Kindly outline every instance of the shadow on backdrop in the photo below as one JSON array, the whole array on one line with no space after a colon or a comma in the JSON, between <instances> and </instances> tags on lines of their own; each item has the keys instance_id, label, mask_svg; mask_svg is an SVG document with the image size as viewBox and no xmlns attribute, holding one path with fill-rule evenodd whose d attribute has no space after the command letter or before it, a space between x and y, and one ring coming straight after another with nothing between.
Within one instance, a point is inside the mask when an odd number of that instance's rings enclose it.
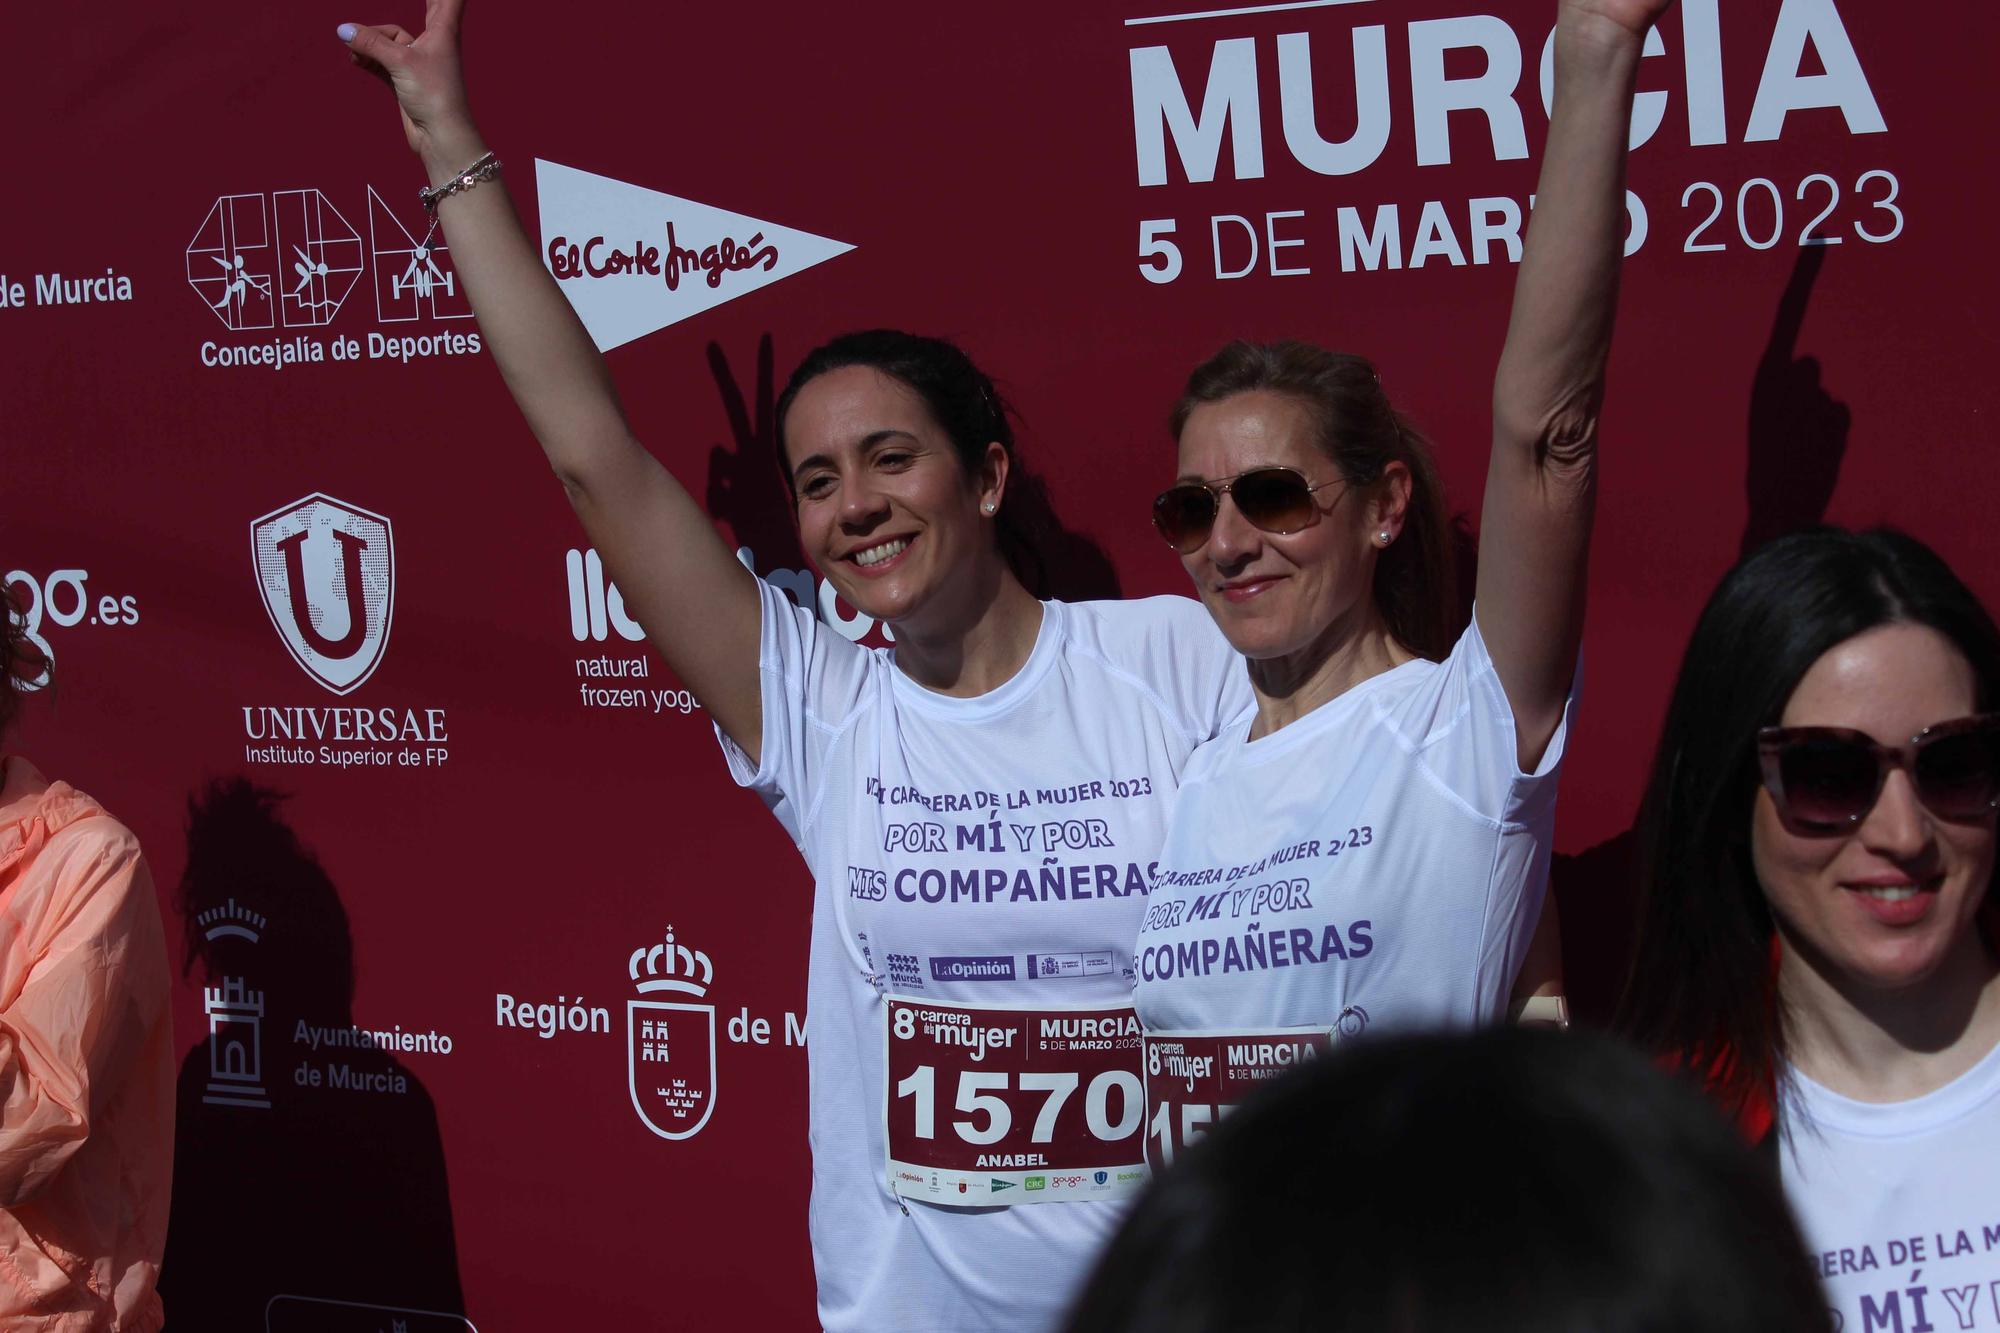
<instances>
[{"instance_id":1,"label":"shadow on backdrop","mask_svg":"<svg viewBox=\"0 0 2000 1333\"><path fill-rule=\"evenodd\" d=\"M711 446L705 502L708 513L728 524L737 547L750 547L757 572L808 568L783 478L777 441L773 341L767 332L759 338L752 390L747 396L720 344L710 342L706 353L730 426L733 444ZM1019 577L1033 595L1068 601L1117 598L1122 590L1114 565L1101 545L1061 523L1041 479L1016 457L1000 527L1001 546ZM1134 511L1143 517L1143 507L1135 500Z\"/></svg>"},{"instance_id":2,"label":"shadow on backdrop","mask_svg":"<svg viewBox=\"0 0 2000 1333\"><path fill-rule=\"evenodd\" d=\"M433 1102L415 1074L353 1027L354 955L348 917L334 884L279 814L283 796L239 777L216 782L189 800L187 865L177 891L185 975L200 966L209 1036L188 1052L179 1074L173 1204L161 1285L171 1333L441 1333L466 1327L443 1151Z\"/></svg>"},{"instance_id":3,"label":"shadow on backdrop","mask_svg":"<svg viewBox=\"0 0 2000 1333\"><path fill-rule=\"evenodd\" d=\"M1772 329L1757 366L1750 391L1745 482L1748 515L1735 559L1780 535L1820 524L1836 488L1852 422L1850 409L1825 391L1817 358L1797 355L1797 343L1814 282L1826 260L1826 246L1802 247L1777 308ZM1636 814L1626 830L1575 855L1555 855L1550 876L1566 941L1590 941L1591 949L1564 948L1565 980L1572 1009L1579 1019L1600 1027L1609 1023L1623 984L1636 924Z\"/></svg>"}]
</instances>

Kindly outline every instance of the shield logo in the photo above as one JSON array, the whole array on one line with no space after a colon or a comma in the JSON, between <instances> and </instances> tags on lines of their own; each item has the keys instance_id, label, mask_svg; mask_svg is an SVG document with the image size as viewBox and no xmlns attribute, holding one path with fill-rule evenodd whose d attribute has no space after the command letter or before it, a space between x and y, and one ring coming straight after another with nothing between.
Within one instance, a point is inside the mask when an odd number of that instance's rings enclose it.
<instances>
[{"instance_id":1,"label":"shield logo","mask_svg":"<svg viewBox=\"0 0 2000 1333\"><path fill-rule=\"evenodd\" d=\"M655 1135L672 1140L689 1139L707 1124L715 1099L715 1013L714 1006L628 999L628 1091L641 1120Z\"/></svg>"},{"instance_id":2,"label":"shield logo","mask_svg":"<svg viewBox=\"0 0 2000 1333\"><path fill-rule=\"evenodd\" d=\"M306 673L337 696L349 693L366 681L382 660L393 619L394 559L390 519L317 492L252 522L253 564L263 604L287 649Z\"/></svg>"}]
</instances>

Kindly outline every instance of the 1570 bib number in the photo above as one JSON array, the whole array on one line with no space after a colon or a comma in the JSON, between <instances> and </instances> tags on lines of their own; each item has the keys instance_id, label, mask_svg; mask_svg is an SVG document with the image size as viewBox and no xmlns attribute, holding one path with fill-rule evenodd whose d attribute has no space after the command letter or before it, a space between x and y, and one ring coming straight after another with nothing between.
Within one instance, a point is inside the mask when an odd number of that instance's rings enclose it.
<instances>
[{"instance_id":1,"label":"1570 bib number","mask_svg":"<svg viewBox=\"0 0 2000 1333\"><path fill-rule=\"evenodd\" d=\"M887 1085L885 1101L890 1189L897 1195L953 1206L987 1206L1107 1198L1134 1191L1146 1180L1142 1134L1144 1103L1139 1026L1130 1006L1072 1009L976 1007L889 997L887 1004Z\"/></svg>"}]
</instances>

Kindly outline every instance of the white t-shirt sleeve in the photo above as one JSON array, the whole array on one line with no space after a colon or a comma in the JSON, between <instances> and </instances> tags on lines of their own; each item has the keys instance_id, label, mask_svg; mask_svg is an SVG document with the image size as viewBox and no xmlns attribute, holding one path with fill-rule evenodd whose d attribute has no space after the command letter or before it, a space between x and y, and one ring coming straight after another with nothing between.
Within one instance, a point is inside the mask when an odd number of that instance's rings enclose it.
<instances>
[{"instance_id":1,"label":"white t-shirt sleeve","mask_svg":"<svg viewBox=\"0 0 2000 1333\"><path fill-rule=\"evenodd\" d=\"M1515 719L1475 616L1428 685L1388 704L1384 720L1399 736L1428 778L1471 814L1495 830L1478 970L1482 1000L1481 1021L1496 1021L1528 949L1547 886L1559 773L1577 697L1575 679L1559 724L1534 772L1519 768Z\"/></svg>"},{"instance_id":2,"label":"white t-shirt sleeve","mask_svg":"<svg viewBox=\"0 0 2000 1333\"><path fill-rule=\"evenodd\" d=\"M1205 608L1192 598L1170 594L1125 600L1074 604L1076 646L1094 655L1130 687L1150 697L1178 729L1195 745L1211 739L1253 703L1246 662L1229 644Z\"/></svg>"},{"instance_id":3,"label":"white t-shirt sleeve","mask_svg":"<svg viewBox=\"0 0 2000 1333\"><path fill-rule=\"evenodd\" d=\"M1479 627L1476 613L1428 686L1395 699L1383 720L1398 734L1430 776L1479 817L1504 825L1533 825L1552 815L1560 767L1577 700L1578 679L1574 679L1562 718L1534 771L1520 770L1515 718Z\"/></svg>"},{"instance_id":4,"label":"white t-shirt sleeve","mask_svg":"<svg viewBox=\"0 0 2000 1333\"><path fill-rule=\"evenodd\" d=\"M759 664L762 744L757 762L717 725L715 730L734 781L759 793L796 845L803 846L807 830L817 812L826 775L820 760L858 704L866 687L868 652L832 631L783 592L760 578L757 582L761 606Z\"/></svg>"},{"instance_id":5,"label":"white t-shirt sleeve","mask_svg":"<svg viewBox=\"0 0 2000 1333\"><path fill-rule=\"evenodd\" d=\"M1195 724L1201 742L1213 739L1224 727L1254 704L1247 662L1228 642L1205 607L1190 598L1161 598L1176 605L1175 614L1162 620L1174 640L1173 656L1176 666L1168 676L1178 704Z\"/></svg>"}]
</instances>

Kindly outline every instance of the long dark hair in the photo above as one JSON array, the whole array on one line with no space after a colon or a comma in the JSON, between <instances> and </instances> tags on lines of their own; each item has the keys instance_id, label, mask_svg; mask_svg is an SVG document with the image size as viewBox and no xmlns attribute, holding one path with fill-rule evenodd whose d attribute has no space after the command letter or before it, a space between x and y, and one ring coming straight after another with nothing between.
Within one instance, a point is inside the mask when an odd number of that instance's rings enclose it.
<instances>
[{"instance_id":1,"label":"long dark hair","mask_svg":"<svg viewBox=\"0 0 2000 1333\"><path fill-rule=\"evenodd\" d=\"M1452 646L1453 563L1442 490L1429 442L1390 404L1374 366L1364 358L1297 341L1258 344L1240 340L1229 343L1193 371L1169 421L1176 442L1195 407L1259 389L1286 394L1305 404L1314 417L1318 444L1351 486L1362 490L1379 482L1388 463L1401 462L1409 469L1412 485L1401 538L1378 555L1372 589L1375 602L1397 642L1421 656L1441 661Z\"/></svg>"},{"instance_id":2,"label":"long dark hair","mask_svg":"<svg viewBox=\"0 0 2000 1333\"><path fill-rule=\"evenodd\" d=\"M1042 523L1035 518L1049 508L1038 481L1021 470L1014 426L1015 414L992 380L963 349L946 339L890 329L873 329L845 333L812 350L795 368L775 403L776 463L794 503L797 499L784 426L797 395L814 378L850 366L867 366L897 380L916 393L949 440L966 478L976 477L990 443L1003 445L1009 460L1009 479L995 523L999 549L1016 576L1037 596L1044 594L1047 575L1039 554Z\"/></svg>"},{"instance_id":3,"label":"long dark hair","mask_svg":"<svg viewBox=\"0 0 2000 1333\"><path fill-rule=\"evenodd\" d=\"M1955 644L1975 672L1981 711L2000 701L2000 635L1986 609L1933 550L1909 536L1884 528L1861 533L1824 527L1779 538L1748 555L1725 576L1702 612L1680 668L1639 818L1641 912L1634 960L1616 1022L1623 1033L1702 1079L1738 1115L1769 1105L1786 1054L1787 1018L1777 990L1772 956L1774 925L1750 859L1751 812L1758 782L1755 736L1759 728L1776 724L1800 679L1830 648L1871 629L1898 622L1928 626ZM2000 898L1999 879L1987 889L1989 910Z\"/></svg>"}]
</instances>

